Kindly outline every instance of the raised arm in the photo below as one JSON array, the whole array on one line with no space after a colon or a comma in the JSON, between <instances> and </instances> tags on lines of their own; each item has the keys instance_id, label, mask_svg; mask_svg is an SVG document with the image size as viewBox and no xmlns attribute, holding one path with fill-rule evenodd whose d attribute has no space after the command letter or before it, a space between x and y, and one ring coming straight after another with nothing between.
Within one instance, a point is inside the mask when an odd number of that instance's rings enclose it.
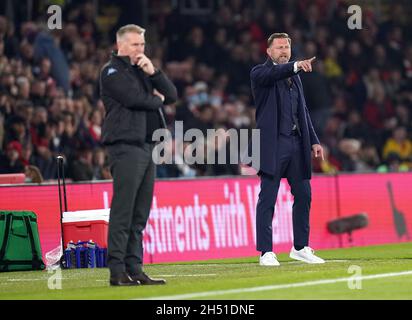
<instances>
[{"instance_id":1,"label":"raised arm","mask_svg":"<svg viewBox=\"0 0 412 320\"><path fill-rule=\"evenodd\" d=\"M252 83L262 86L270 86L274 85L274 82L283 79L290 77L296 74L294 70L294 62L290 62L283 64L274 64L270 65L264 64L256 66L252 69L250 75Z\"/></svg>"}]
</instances>

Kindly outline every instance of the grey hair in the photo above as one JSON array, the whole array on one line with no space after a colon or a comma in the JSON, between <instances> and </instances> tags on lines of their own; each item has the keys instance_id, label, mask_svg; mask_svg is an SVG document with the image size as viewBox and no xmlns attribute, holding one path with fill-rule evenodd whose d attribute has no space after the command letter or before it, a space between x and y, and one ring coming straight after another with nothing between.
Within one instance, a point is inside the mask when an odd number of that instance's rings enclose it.
<instances>
[{"instance_id":1,"label":"grey hair","mask_svg":"<svg viewBox=\"0 0 412 320\"><path fill-rule=\"evenodd\" d=\"M116 40L118 41L123 38L123 36L127 33L132 32L144 35L144 34L146 30L143 28L137 25L133 24L130 24L120 27L116 34Z\"/></svg>"}]
</instances>

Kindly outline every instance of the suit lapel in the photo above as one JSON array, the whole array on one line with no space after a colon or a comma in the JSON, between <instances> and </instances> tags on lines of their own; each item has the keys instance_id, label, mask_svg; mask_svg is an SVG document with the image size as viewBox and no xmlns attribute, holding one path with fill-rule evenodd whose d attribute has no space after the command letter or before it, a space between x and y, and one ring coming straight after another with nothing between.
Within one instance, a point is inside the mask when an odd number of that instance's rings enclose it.
<instances>
[{"instance_id":1,"label":"suit lapel","mask_svg":"<svg viewBox=\"0 0 412 320\"><path fill-rule=\"evenodd\" d=\"M297 74L293 76L292 77L292 81L295 81L293 82L297 85L299 92L299 94L303 94L302 87L302 83L299 75Z\"/></svg>"},{"instance_id":2,"label":"suit lapel","mask_svg":"<svg viewBox=\"0 0 412 320\"><path fill-rule=\"evenodd\" d=\"M269 58L267 58L266 62L263 64L267 67L269 67L273 65L273 61Z\"/></svg>"},{"instance_id":3,"label":"suit lapel","mask_svg":"<svg viewBox=\"0 0 412 320\"><path fill-rule=\"evenodd\" d=\"M294 82L298 89L299 95L299 100L300 102L298 106L300 108L302 108L304 104L304 95L302 83L299 75L297 74L293 76L292 77L292 81Z\"/></svg>"}]
</instances>

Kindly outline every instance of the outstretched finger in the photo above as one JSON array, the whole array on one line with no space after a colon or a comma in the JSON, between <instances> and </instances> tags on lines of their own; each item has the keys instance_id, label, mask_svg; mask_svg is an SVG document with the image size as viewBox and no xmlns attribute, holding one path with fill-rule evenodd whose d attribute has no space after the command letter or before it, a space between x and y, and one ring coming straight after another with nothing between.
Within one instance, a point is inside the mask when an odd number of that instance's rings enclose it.
<instances>
[{"instance_id":1,"label":"outstretched finger","mask_svg":"<svg viewBox=\"0 0 412 320\"><path fill-rule=\"evenodd\" d=\"M309 62L312 63L316 58L316 56L315 56L311 58L310 57Z\"/></svg>"}]
</instances>

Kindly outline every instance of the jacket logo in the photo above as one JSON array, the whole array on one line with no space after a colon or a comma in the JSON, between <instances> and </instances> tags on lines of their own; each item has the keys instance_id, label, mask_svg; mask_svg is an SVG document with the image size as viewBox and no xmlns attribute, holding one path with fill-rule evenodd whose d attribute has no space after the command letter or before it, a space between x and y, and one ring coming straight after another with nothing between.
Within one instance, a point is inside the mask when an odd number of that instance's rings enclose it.
<instances>
[{"instance_id":1,"label":"jacket logo","mask_svg":"<svg viewBox=\"0 0 412 320\"><path fill-rule=\"evenodd\" d=\"M109 68L107 72L107 75L113 74L114 73L118 71L114 68Z\"/></svg>"}]
</instances>

